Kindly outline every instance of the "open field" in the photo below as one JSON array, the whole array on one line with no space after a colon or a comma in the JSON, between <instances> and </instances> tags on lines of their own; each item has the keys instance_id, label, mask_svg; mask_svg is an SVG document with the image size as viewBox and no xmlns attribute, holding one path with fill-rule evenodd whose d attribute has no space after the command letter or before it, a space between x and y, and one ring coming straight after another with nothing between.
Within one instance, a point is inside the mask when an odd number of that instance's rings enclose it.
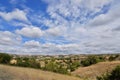
<instances>
[{"instance_id":1,"label":"open field","mask_svg":"<svg viewBox=\"0 0 120 80\"><path fill-rule=\"evenodd\" d=\"M110 71L118 65L120 65L120 61L114 61L110 62L101 62L94 65L93 65L86 67L81 67L76 70L73 72L72 71L72 75L76 75L82 78L89 78L91 80L95 80L96 76L99 76L108 71Z\"/></svg>"},{"instance_id":2,"label":"open field","mask_svg":"<svg viewBox=\"0 0 120 80\"><path fill-rule=\"evenodd\" d=\"M15 67L3 65L0 65L0 80L81 80L81 79L76 77L65 75L54 73L46 71L36 70L38 69L25 68Z\"/></svg>"}]
</instances>

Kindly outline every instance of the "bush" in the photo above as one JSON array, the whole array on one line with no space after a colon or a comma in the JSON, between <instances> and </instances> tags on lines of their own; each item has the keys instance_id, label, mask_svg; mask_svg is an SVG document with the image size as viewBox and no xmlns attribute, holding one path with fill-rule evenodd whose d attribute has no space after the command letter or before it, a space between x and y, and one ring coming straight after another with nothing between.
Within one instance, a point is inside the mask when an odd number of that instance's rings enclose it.
<instances>
[{"instance_id":1,"label":"bush","mask_svg":"<svg viewBox=\"0 0 120 80\"><path fill-rule=\"evenodd\" d=\"M68 69L72 70L70 71L74 71L80 66L80 62L78 61L76 61L70 64L69 62L68 67Z\"/></svg>"},{"instance_id":2,"label":"bush","mask_svg":"<svg viewBox=\"0 0 120 80\"><path fill-rule=\"evenodd\" d=\"M0 63L4 64L8 64L10 61L12 57L13 56L8 55L10 54L0 53Z\"/></svg>"},{"instance_id":3,"label":"bush","mask_svg":"<svg viewBox=\"0 0 120 80\"><path fill-rule=\"evenodd\" d=\"M62 68L58 68L57 71L57 73L65 74L69 74L68 73L67 69L60 67Z\"/></svg>"},{"instance_id":4,"label":"bush","mask_svg":"<svg viewBox=\"0 0 120 80\"><path fill-rule=\"evenodd\" d=\"M81 61L81 64L84 66L89 66L93 64L95 64L99 62L105 60L103 58L96 56L88 56L88 58L84 60Z\"/></svg>"},{"instance_id":5,"label":"bush","mask_svg":"<svg viewBox=\"0 0 120 80\"><path fill-rule=\"evenodd\" d=\"M48 62L50 63L46 64L44 70L53 71L54 72L58 72L58 68L59 68L57 64L53 62Z\"/></svg>"},{"instance_id":6,"label":"bush","mask_svg":"<svg viewBox=\"0 0 120 80\"><path fill-rule=\"evenodd\" d=\"M34 59L24 58L22 59L17 59L18 61L16 65L16 66L27 67L36 68L40 68L39 62L38 64Z\"/></svg>"},{"instance_id":7,"label":"bush","mask_svg":"<svg viewBox=\"0 0 120 80\"><path fill-rule=\"evenodd\" d=\"M30 67L30 66L29 62L19 62L18 61L17 66L26 67Z\"/></svg>"},{"instance_id":8,"label":"bush","mask_svg":"<svg viewBox=\"0 0 120 80\"><path fill-rule=\"evenodd\" d=\"M48 62L50 63L46 64L44 70L50 71L63 74L67 74L68 73L67 69L63 68L63 66L59 64L57 64L53 62Z\"/></svg>"},{"instance_id":9,"label":"bush","mask_svg":"<svg viewBox=\"0 0 120 80\"><path fill-rule=\"evenodd\" d=\"M97 80L120 80L120 66L117 66L116 68L109 73L108 71L105 75L104 75L97 77Z\"/></svg>"}]
</instances>

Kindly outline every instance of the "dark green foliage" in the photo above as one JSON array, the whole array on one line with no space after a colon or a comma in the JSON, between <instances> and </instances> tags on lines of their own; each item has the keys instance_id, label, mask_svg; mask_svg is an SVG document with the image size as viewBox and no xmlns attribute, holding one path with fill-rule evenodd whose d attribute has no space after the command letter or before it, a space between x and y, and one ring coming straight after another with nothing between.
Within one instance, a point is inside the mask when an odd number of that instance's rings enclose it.
<instances>
[{"instance_id":1,"label":"dark green foliage","mask_svg":"<svg viewBox=\"0 0 120 80\"><path fill-rule=\"evenodd\" d=\"M68 73L67 69L60 67L62 68L58 68L57 71L57 73L68 74Z\"/></svg>"},{"instance_id":2,"label":"dark green foliage","mask_svg":"<svg viewBox=\"0 0 120 80\"><path fill-rule=\"evenodd\" d=\"M87 60L83 60L82 62L81 60L81 64L84 66L88 66L92 64L89 63L91 62Z\"/></svg>"},{"instance_id":3,"label":"dark green foliage","mask_svg":"<svg viewBox=\"0 0 120 80\"><path fill-rule=\"evenodd\" d=\"M108 75L109 80L120 80L120 66L118 66L110 73L109 77Z\"/></svg>"},{"instance_id":4,"label":"dark green foliage","mask_svg":"<svg viewBox=\"0 0 120 80\"><path fill-rule=\"evenodd\" d=\"M98 63L99 62L104 61L104 58L97 56L88 56L88 58L86 58L86 59L81 61L81 63L83 66L87 66Z\"/></svg>"},{"instance_id":5,"label":"dark green foliage","mask_svg":"<svg viewBox=\"0 0 120 80\"><path fill-rule=\"evenodd\" d=\"M8 54L2 53L0 53L0 63L4 64L8 64L10 61L12 57Z\"/></svg>"},{"instance_id":6,"label":"dark green foliage","mask_svg":"<svg viewBox=\"0 0 120 80\"><path fill-rule=\"evenodd\" d=\"M70 69L71 71L75 71L80 65L80 62L78 61L72 63L70 64L69 62L68 69Z\"/></svg>"},{"instance_id":7,"label":"dark green foliage","mask_svg":"<svg viewBox=\"0 0 120 80\"><path fill-rule=\"evenodd\" d=\"M115 69L110 72L108 72L105 74L101 76L97 77L97 80L120 80L120 66L117 66Z\"/></svg>"},{"instance_id":8,"label":"dark green foliage","mask_svg":"<svg viewBox=\"0 0 120 80\"><path fill-rule=\"evenodd\" d=\"M17 64L15 64L16 66L27 67L36 68L40 68L39 62L38 64L35 60L36 59L23 58L19 59L17 59Z\"/></svg>"},{"instance_id":9,"label":"dark green foliage","mask_svg":"<svg viewBox=\"0 0 120 80\"><path fill-rule=\"evenodd\" d=\"M18 61L17 66L26 67L30 67L30 66L29 62L19 62Z\"/></svg>"},{"instance_id":10,"label":"dark green foliage","mask_svg":"<svg viewBox=\"0 0 120 80\"><path fill-rule=\"evenodd\" d=\"M26 57L21 60L28 61L29 61L29 58Z\"/></svg>"}]
</instances>

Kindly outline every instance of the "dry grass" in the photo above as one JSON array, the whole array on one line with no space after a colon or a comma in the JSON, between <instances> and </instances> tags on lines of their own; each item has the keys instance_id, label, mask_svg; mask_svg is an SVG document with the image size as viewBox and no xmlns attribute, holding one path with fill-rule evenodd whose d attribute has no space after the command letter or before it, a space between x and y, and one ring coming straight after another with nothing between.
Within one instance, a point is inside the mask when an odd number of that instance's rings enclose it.
<instances>
[{"instance_id":1,"label":"dry grass","mask_svg":"<svg viewBox=\"0 0 120 80\"><path fill-rule=\"evenodd\" d=\"M81 80L81 79L76 77L65 75L58 74L50 72L38 70L37 69L25 68L15 67L3 65L0 65L0 80Z\"/></svg>"},{"instance_id":2,"label":"dry grass","mask_svg":"<svg viewBox=\"0 0 120 80\"><path fill-rule=\"evenodd\" d=\"M82 79L72 76L64 75L50 72L46 71L36 70L38 69L25 68L17 67L2 65L0 65L0 80L82 80ZM89 80L95 80L96 76L98 76L106 72L107 71L108 71L112 70L115 66L120 65L120 61L114 61L112 62L101 62L97 64L87 67L81 67L75 71L71 73L73 74L71 75L80 76L82 78L89 78Z\"/></svg>"},{"instance_id":3,"label":"dry grass","mask_svg":"<svg viewBox=\"0 0 120 80\"><path fill-rule=\"evenodd\" d=\"M71 73L74 75L76 75L82 78L89 78L91 80L95 80L96 76L100 76L101 75L107 71L110 71L118 65L120 65L120 61L114 61L110 62L101 62L94 65L93 65L86 67L81 67L75 71Z\"/></svg>"}]
</instances>

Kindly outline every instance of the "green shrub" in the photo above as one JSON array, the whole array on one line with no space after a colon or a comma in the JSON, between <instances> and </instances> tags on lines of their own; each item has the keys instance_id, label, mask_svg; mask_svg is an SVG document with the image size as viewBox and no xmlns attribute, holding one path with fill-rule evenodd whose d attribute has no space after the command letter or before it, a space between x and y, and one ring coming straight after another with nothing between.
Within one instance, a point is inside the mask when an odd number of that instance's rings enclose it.
<instances>
[{"instance_id":1,"label":"green shrub","mask_svg":"<svg viewBox=\"0 0 120 80\"><path fill-rule=\"evenodd\" d=\"M60 64L57 64L53 62L48 62L50 63L46 64L44 70L50 71L63 74L67 74L68 73L67 69L63 68L64 67Z\"/></svg>"},{"instance_id":2,"label":"green shrub","mask_svg":"<svg viewBox=\"0 0 120 80\"><path fill-rule=\"evenodd\" d=\"M76 62L72 62L71 65L69 62L68 67L68 69L72 70L70 71L74 71L80 66L80 62L78 61L74 61Z\"/></svg>"},{"instance_id":3,"label":"green shrub","mask_svg":"<svg viewBox=\"0 0 120 80\"><path fill-rule=\"evenodd\" d=\"M58 65L52 62L48 62L50 63L46 64L44 69L50 71L57 72Z\"/></svg>"},{"instance_id":4,"label":"green shrub","mask_svg":"<svg viewBox=\"0 0 120 80\"><path fill-rule=\"evenodd\" d=\"M94 64L95 64L104 60L104 59L98 56L88 56L88 58L86 58L86 59L81 61L81 64L84 66L88 66Z\"/></svg>"},{"instance_id":5,"label":"green shrub","mask_svg":"<svg viewBox=\"0 0 120 80\"><path fill-rule=\"evenodd\" d=\"M57 71L57 73L65 74L69 74L68 73L67 69L60 67L62 68L58 68Z\"/></svg>"},{"instance_id":6,"label":"green shrub","mask_svg":"<svg viewBox=\"0 0 120 80\"><path fill-rule=\"evenodd\" d=\"M38 63L33 59L24 58L22 59L17 59L17 64L15 64L16 66L27 67L36 68L40 68L40 64Z\"/></svg>"}]
</instances>

